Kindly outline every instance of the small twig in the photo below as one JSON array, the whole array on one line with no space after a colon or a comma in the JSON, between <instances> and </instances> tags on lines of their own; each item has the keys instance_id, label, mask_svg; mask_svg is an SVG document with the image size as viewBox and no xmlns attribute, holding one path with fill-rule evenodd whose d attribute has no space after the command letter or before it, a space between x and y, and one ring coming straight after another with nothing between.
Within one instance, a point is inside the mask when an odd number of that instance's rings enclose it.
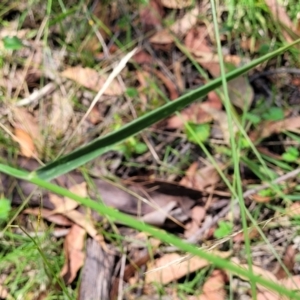
<instances>
[{"instance_id":1,"label":"small twig","mask_svg":"<svg viewBox=\"0 0 300 300\"><path fill-rule=\"evenodd\" d=\"M39 90L34 91L30 96L21 100L16 103L16 106L24 106L32 103L33 102L37 102L42 98L48 94L52 93L55 89L55 87L54 83L51 82Z\"/></svg>"},{"instance_id":2,"label":"small twig","mask_svg":"<svg viewBox=\"0 0 300 300\"><path fill-rule=\"evenodd\" d=\"M201 239L203 235L207 230L213 226L218 223L219 219L223 218L232 208L238 204L238 199L236 198L230 203L225 207L216 215L209 221L211 222L205 222L202 227L197 230L194 235L187 239L187 241L191 243L195 243L200 239ZM300 172L300 168L294 170L279 177L270 183L268 183L264 184L252 189L248 190L244 193L243 194L243 198L246 198L256 193L273 185L273 184L277 184L292 178L296 177Z\"/></svg>"}]
</instances>

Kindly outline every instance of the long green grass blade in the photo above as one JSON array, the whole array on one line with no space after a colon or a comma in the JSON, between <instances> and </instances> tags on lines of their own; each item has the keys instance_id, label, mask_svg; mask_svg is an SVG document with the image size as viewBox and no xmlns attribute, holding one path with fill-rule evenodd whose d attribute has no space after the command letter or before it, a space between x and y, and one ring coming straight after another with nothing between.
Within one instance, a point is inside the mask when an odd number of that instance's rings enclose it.
<instances>
[{"instance_id":1,"label":"long green grass blade","mask_svg":"<svg viewBox=\"0 0 300 300\"><path fill-rule=\"evenodd\" d=\"M101 215L104 215L123 223L142 232L148 233L162 241L173 245L185 252L195 255L207 260L217 267L227 270L235 274L248 278L253 282L259 284L280 294L289 297L289 299L300 299L300 295L296 291L290 290L271 281L267 280L260 276L258 276L247 270L229 261L213 255L206 251L191 244L185 242L173 235L148 225L144 223L103 204L97 202L87 198L83 198L74 194L68 190L48 182L37 177L33 177L32 174L1 164L0 165L0 171L11 176L28 181L39 186L62 196L70 198L76 201L80 204L90 208L96 211Z\"/></svg>"},{"instance_id":2,"label":"long green grass blade","mask_svg":"<svg viewBox=\"0 0 300 300\"><path fill-rule=\"evenodd\" d=\"M45 180L50 180L68 172L92 160L98 156L110 150L115 145L140 132L146 128L182 109L186 106L208 94L211 91L221 86L222 84L222 78L218 78L205 85L186 94L171 102L166 103L166 104L127 124L118 130L106 135L106 136L98 138L86 145L66 155L65 155L35 171L34 176L37 176ZM226 75L226 81L231 80L245 73L261 63L265 62L269 59L278 55L300 42L300 39L291 44L280 48L264 56L263 56L244 66L231 72Z\"/></svg>"}]
</instances>

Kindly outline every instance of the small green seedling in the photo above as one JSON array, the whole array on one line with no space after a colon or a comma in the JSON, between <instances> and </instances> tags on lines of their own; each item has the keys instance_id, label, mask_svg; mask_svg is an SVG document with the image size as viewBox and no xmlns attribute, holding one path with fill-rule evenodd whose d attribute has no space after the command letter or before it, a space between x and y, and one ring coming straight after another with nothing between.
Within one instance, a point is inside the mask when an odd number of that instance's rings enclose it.
<instances>
[{"instance_id":1,"label":"small green seedling","mask_svg":"<svg viewBox=\"0 0 300 300\"><path fill-rule=\"evenodd\" d=\"M295 162L299 157L299 150L295 147L289 147L288 149L287 147L286 153L285 151L282 155L282 159L288 162Z\"/></svg>"},{"instance_id":2,"label":"small green seedling","mask_svg":"<svg viewBox=\"0 0 300 300\"><path fill-rule=\"evenodd\" d=\"M199 140L201 142L206 142L210 135L210 124L206 123L204 124L200 124L188 123L185 127L185 132L187 136L188 141L189 141L197 144Z\"/></svg>"},{"instance_id":3,"label":"small green seedling","mask_svg":"<svg viewBox=\"0 0 300 300\"><path fill-rule=\"evenodd\" d=\"M218 225L218 227L214 232L214 237L218 239L226 237L232 234L233 230L233 223L225 221L220 221Z\"/></svg>"},{"instance_id":4,"label":"small green seedling","mask_svg":"<svg viewBox=\"0 0 300 300\"><path fill-rule=\"evenodd\" d=\"M262 115L263 119L267 120L268 121L276 121L283 120L284 118L284 112L282 108L276 107L271 107L269 110Z\"/></svg>"},{"instance_id":5,"label":"small green seedling","mask_svg":"<svg viewBox=\"0 0 300 300\"><path fill-rule=\"evenodd\" d=\"M11 37L7 36L2 39L5 49L10 50L21 50L19 49L23 48L23 44L21 40L17 37L15 36Z\"/></svg>"},{"instance_id":6,"label":"small green seedling","mask_svg":"<svg viewBox=\"0 0 300 300\"><path fill-rule=\"evenodd\" d=\"M0 198L0 223L7 220L9 216L9 213L11 209L11 204L9 200L5 198Z\"/></svg>"}]
</instances>

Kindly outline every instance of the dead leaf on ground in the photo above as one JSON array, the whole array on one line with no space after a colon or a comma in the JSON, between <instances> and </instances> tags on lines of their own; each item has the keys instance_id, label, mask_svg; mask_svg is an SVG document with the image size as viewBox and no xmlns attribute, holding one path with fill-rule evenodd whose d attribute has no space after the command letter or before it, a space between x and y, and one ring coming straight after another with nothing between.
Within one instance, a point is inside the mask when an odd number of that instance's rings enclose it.
<instances>
[{"instance_id":1,"label":"dead leaf on ground","mask_svg":"<svg viewBox=\"0 0 300 300\"><path fill-rule=\"evenodd\" d=\"M15 128L14 131L14 136L15 134L14 140L19 143L20 147L21 154L26 157L35 157L37 154L34 143L31 137L27 132L20 128Z\"/></svg>"},{"instance_id":2,"label":"dead leaf on ground","mask_svg":"<svg viewBox=\"0 0 300 300\"><path fill-rule=\"evenodd\" d=\"M299 291L300 287L300 276L298 275L296 275L291 277L283 279L278 281L278 285L285 287L287 289L292 290ZM265 291L260 291L257 295L257 299L260 300L289 300L290 298L279 295L275 292L274 291L264 290ZM299 293L297 294L295 294L295 296L298 295L299 298Z\"/></svg>"},{"instance_id":3,"label":"dead leaf on ground","mask_svg":"<svg viewBox=\"0 0 300 300\"><path fill-rule=\"evenodd\" d=\"M150 38L150 42L152 43L159 44L166 44L173 43L174 39L172 33L176 36L180 38L184 36L197 22L199 13L199 9L196 5L196 7L185 14L182 18L178 20L172 25L171 25L169 29L164 29L158 32Z\"/></svg>"},{"instance_id":4,"label":"dead leaf on ground","mask_svg":"<svg viewBox=\"0 0 300 300\"><path fill-rule=\"evenodd\" d=\"M66 237L64 242L65 262L60 274L64 279L67 284L70 284L76 277L78 270L83 266L85 255L83 251L85 236L85 230L81 227L75 224L74 224Z\"/></svg>"},{"instance_id":5,"label":"dead leaf on ground","mask_svg":"<svg viewBox=\"0 0 300 300\"><path fill-rule=\"evenodd\" d=\"M290 29L295 33L297 33L297 29L296 27L290 19L286 12L285 8L276 0L266 0L265 2L269 8L275 19L285 26ZM290 36L287 31L283 30L283 34L285 38L288 43L291 43L293 40Z\"/></svg>"},{"instance_id":6,"label":"dead leaf on ground","mask_svg":"<svg viewBox=\"0 0 300 300\"><path fill-rule=\"evenodd\" d=\"M26 109L17 107L12 107L11 109L13 116L12 124L14 127L14 132L16 137L16 141L20 144L21 152L25 157L32 157L36 156L38 151L42 148L44 143L44 139L40 133L39 125L36 118L29 113Z\"/></svg>"},{"instance_id":7,"label":"dead leaf on ground","mask_svg":"<svg viewBox=\"0 0 300 300\"><path fill-rule=\"evenodd\" d=\"M291 273L293 272L293 269L295 265L295 262L297 251L294 245L289 245L286 250L283 257L283 263L287 270ZM279 279L283 279L288 277L289 276L279 263L278 262L279 268L276 273L276 277Z\"/></svg>"},{"instance_id":8,"label":"dead leaf on ground","mask_svg":"<svg viewBox=\"0 0 300 300\"><path fill-rule=\"evenodd\" d=\"M171 117L167 120L167 125L165 126L169 129L182 129L186 121L191 122L197 124L201 124L211 122L213 119L212 115L203 110L204 106L212 107L220 111L222 107L222 103L216 92L212 91L213 92L209 92L207 101L201 103L197 102L192 103L189 107L181 111L180 115L175 115Z\"/></svg>"},{"instance_id":9,"label":"dead leaf on ground","mask_svg":"<svg viewBox=\"0 0 300 300\"><path fill-rule=\"evenodd\" d=\"M175 9L180 9L188 7L192 5L193 4L193 0L161 0L163 6L168 8Z\"/></svg>"},{"instance_id":10,"label":"dead leaf on ground","mask_svg":"<svg viewBox=\"0 0 300 300\"><path fill-rule=\"evenodd\" d=\"M254 91L252 87L249 82L248 78L244 76L240 76L232 80L227 83L228 89L229 98L232 104L243 110L244 110L248 109L251 105L254 98Z\"/></svg>"},{"instance_id":11,"label":"dead leaf on ground","mask_svg":"<svg viewBox=\"0 0 300 300\"><path fill-rule=\"evenodd\" d=\"M61 73L61 76L70 79L87 88L97 92L100 90L108 78L108 74L102 74L93 69L89 68L84 68L80 66L70 67L65 70ZM105 90L104 94L111 96L120 96L123 92L121 86L117 80L113 80L109 87Z\"/></svg>"},{"instance_id":12,"label":"dead leaf on ground","mask_svg":"<svg viewBox=\"0 0 300 300\"><path fill-rule=\"evenodd\" d=\"M205 26L198 26L190 30L186 35L184 43L187 48L191 53L195 55L196 59L201 65L204 68L210 72L213 77L218 77L220 74L220 69L219 62L212 61L213 56L214 56L212 47L209 45L207 40L208 36L207 27ZM206 62L205 60L199 61L199 57L203 56L204 54L209 56L209 58Z\"/></svg>"},{"instance_id":13,"label":"dead leaf on ground","mask_svg":"<svg viewBox=\"0 0 300 300\"><path fill-rule=\"evenodd\" d=\"M184 237L187 238L191 237L199 228L202 222L206 215L206 210L201 206L196 206L191 209L191 220L190 222L186 224L185 228Z\"/></svg>"},{"instance_id":14,"label":"dead leaf on ground","mask_svg":"<svg viewBox=\"0 0 300 300\"><path fill-rule=\"evenodd\" d=\"M197 162L193 162L190 166L186 172L184 177L181 179L180 184L190 188L198 189L202 191L207 187L218 183L220 179L220 175L219 174L213 165L209 165L201 168L199 170L199 163ZM221 165L218 166L222 169Z\"/></svg>"},{"instance_id":15,"label":"dead leaf on ground","mask_svg":"<svg viewBox=\"0 0 300 300\"><path fill-rule=\"evenodd\" d=\"M184 276L207 266L211 263L199 257L192 257L189 259L176 253L169 253L155 260L154 263L149 266L145 278L145 282L148 283L158 282L162 284L167 284ZM227 252L211 251L211 254L218 256L222 258L228 258L231 254L231 252ZM182 261L179 263L177 262Z\"/></svg>"},{"instance_id":16,"label":"dead leaf on ground","mask_svg":"<svg viewBox=\"0 0 300 300\"><path fill-rule=\"evenodd\" d=\"M99 235L98 234L97 230L96 230L90 217L79 212L75 210L73 210L65 213L63 214L71 220L76 224L80 226L86 230L86 231L91 237L100 242L103 240L103 237Z\"/></svg>"},{"instance_id":17,"label":"dead leaf on ground","mask_svg":"<svg viewBox=\"0 0 300 300\"><path fill-rule=\"evenodd\" d=\"M165 222L166 219L171 211L175 208L177 204L175 201L171 201L166 205L162 207L161 206L159 210L156 210L145 215L141 218L143 221L149 224L157 226L162 226Z\"/></svg>"},{"instance_id":18,"label":"dead leaf on ground","mask_svg":"<svg viewBox=\"0 0 300 300\"><path fill-rule=\"evenodd\" d=\"M272 134L276 134L281 133L281 132L286 130L288 131L292 131L296 130L300 128L300 116L295 117L287 118L286 119L278 121L272 122L269 121L261 123L258 129L253 131L249 135L252 141L255 141L259 139L263 139L268 137L272 135Z\"/></svg>"},{"instance_id":19,"label":"dead leaf on ground","mask_svg":"<svg viewBox=\"0 0 300 300\"><path fill-rule=\"evenodd\" d=\"M51 113L49 117L49 125L52 133L54 137L59 137L63 135L67 130L69 128L69 124L72 118L73 114L73 109L72 102L67 98L57 94L58 93L54 93L53 95L52 104L52 109Z\"/></svg>"},{"instance_id":20,"label":"dead leaf on ground","mask_svg":"<svg viewBox=\"0 0 300 300\"><path fill-rule=\"evenodd\" d=\"M146 30L147 31L152 29L156 27L160 27L161 25L162 19L165 13L162 4L159 0L150 0L148 4L146 5L141 6L139 13L141 22L144 26Z\"/></svg>"},{"instance_id":21,"label":"dead leaf on ground","mask_svg":"<svg viewBox=\"0 0 300 300\"><path fill-rule=\"evenodd\" d=\"M23 211L23 213L37 216L41 215L41 217L55 224L62 226L70 226L74 223L69 220L69 219L62 215L58 214L53 214L52 210L51 210L44 208L28 208Z\"/></svg>"},{"instance_id":22,"label":"dead leaf on ground","mask_svg":"<svg viewBox=\"0 0 300 300\"><path fill-rule=\"evenodd\" d=\"M55 208L52 212L52 214L65 213L73 210L79 206L79 203L74 200L67 197L64 197L64 199L62 199L56 195L51 193L49 194L50 200L55 206ZM79 196L84 198L88 196L87 190L87 186L86 182L82 182L82 183L74 185L73 186L69 188L70 192L71 192Z\"/></svg>"},{"instance_id":23,"label":"dead leaf on ground","mask_svg":"<svg viewBox=\"0 0 300 300\"><path fill-rule=\"evenodd\" d=\"M286 214L288 217L292 217L299 216L300 214L300 203L298 202L293 202L286 210Z\"/></svg>"},{"instance_id":24,"label":"dead leaf on ground","mask_svg":"<svg viewBox=\"0 0 300 300\"><path fill-rule=\"evenodd\" d=\"M150 69L149 67L145 66L144 65L144 70L145 70L149 72L149 74L154 73L163 83L169 92L169 96L171 100L173 100L179 97L179 94L176 86L172 80L166 76L160 71L156 69Z\"/></svg>"},{"instance_id":25,"label":"dead leaf on ground","mask_svg":"<svg viewBox=\"0 0 300 300\"><path fill-rule=\"evenodd\" d=\"M226 298L225 283L225 279L226 275L220 270L214 270L210 276L205 282L202 288L203 294L197 299L202 300L225 300Z\"/></svg>"}]
</instances>

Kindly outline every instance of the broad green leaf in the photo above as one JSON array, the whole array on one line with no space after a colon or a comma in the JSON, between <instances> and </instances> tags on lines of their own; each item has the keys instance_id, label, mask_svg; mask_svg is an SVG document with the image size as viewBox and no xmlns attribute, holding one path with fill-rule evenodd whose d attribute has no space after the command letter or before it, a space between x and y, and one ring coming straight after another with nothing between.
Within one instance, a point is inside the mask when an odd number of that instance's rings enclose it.
<instances>
[{"instance_id":1,"label":"broad green leaf","mask_svg":"<svg viewBox=\"0 0 300 300\"><path fill-rule=\"evenodd\" d=\"M98 138L86 145L68 154L63 156L39 169L34 172L31 176L37 176L46 180L50 180L68 172L92 160L106 152L112 149L113 146L140 132L146 128L182 109L193 102L202 98L207 95L210 91L214 90L222 85L222 78L217 78L209 83L182 96L138 118L123 126L119 129L102 137ZM299 42L300 40L298 40L293 43L257 59L246 65L227 74L225 79L228 81L238 77L267 60L280 54Z\"/></svg>"},{"instance_id":2,"label":"broad green leaf","mask_svg":"<svg viewBox=\"0 0 300 300\"><path fill-rule=\"evenodd\" d=\"M10 50L19 50L24 47L23 46L22 41L17 37L15 36L11 37L7 36L3 38L3 42L5 49Z\"/></svg>"}]
</instances>

